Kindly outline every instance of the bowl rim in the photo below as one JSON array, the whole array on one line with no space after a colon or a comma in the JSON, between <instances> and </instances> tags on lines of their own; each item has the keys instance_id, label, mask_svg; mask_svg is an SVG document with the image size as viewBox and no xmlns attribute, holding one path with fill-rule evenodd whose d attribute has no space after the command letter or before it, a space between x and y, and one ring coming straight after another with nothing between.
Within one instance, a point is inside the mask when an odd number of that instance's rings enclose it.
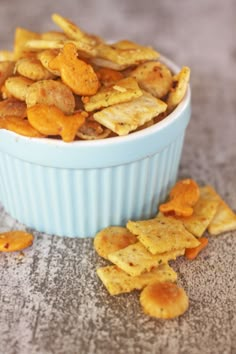
<instances>
[{"instance_id":1,"label":"bowl rim","mask_svg":"<svg viewBox=\"0 0 236 354\"><path fill-rule=\"evenodd\" d=\"M19 140L31 143L36 142L34 143L45 145L45 144L59 147L68 148L72 146L74 147L99 147L104 145L108 147L118 143L120 144L125 143L131 142L139 138L144 137L153 133L157 133L176 120L183 111L185 110L191 99L191 89L189 84L187 91L183 99L179 104L169 115L159 122L149 127L142 129L138 131L129 133L128 135L111 137L109 138L90 140L80 140L69 142L64 142L63 140L48 138L43 138L27 137L5 129L0 130L0 134L2 130L3 131ZM170 59L165 56L161 55L158 60L168 66L169 69L175 74L180 71L180 67L176 64Z\"/></svg>"}]
</instances>

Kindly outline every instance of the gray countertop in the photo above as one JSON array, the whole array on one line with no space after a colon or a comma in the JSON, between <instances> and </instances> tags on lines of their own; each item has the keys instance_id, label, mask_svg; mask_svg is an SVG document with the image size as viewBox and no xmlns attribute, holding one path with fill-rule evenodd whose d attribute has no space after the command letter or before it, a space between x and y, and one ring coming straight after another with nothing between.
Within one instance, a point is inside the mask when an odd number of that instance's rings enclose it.
<instances>
[{"instance_id":1,"label":"gray countertop","mask_svg":"<svg viewBox=\"0 0 236 354\"><path fill-rule=\"evenodd\" d=\"M61 354L137 354L141 353L166 354L232 354L236 352L236 259L235 232L230 232L215 238L211 236L208 248L192 263L180 258L173 265L179 275L179 283L183 285L190 297L190 307L187 313L178 319L167 321L154 320L144 315L139 307L138 292L114 297L109 296L97 278L94 270L103 263L94 252L91 239L69 239L34 232L35 238L33 246L25 251L25 258L19 259L15 253L0 255L1 274L0 279L0 354L56 353ZM38 31L42 31L55 28L50 19L50 13L57 12L72 19L88 31L97 33L107 38L127 38L155 46L160 52L174 60L180 65L189 65L192 70L191 82L192 90L192 117L186 136L179 174L179 178L190 176L200 183L213 185L225 200L236 210L236 59L235 24L236 2L232 0L219 1L211 0L120 1L99 0L76 1L68 0L54 5L45 0L39 2L27 0L15 1L0 0L0 48L11 48L14 30L17 25ZM25 227L14 220L0 207L0 231Z\"/></svg>"}]
</instances>

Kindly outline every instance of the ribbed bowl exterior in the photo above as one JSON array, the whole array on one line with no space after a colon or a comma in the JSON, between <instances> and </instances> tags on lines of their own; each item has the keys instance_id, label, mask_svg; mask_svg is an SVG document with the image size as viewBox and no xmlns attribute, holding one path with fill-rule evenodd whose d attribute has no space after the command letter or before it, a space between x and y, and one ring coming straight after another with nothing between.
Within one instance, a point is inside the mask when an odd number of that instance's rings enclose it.
<instances>
[{"instance_id":1,"label":"ribbed bowl exterior","mask_svg":"<svg viewBox=\"0 0 236 354\"><path fill-rule=\"evenodd\" d=\"M0 152L0 199L7 212L16 219L30 227L40 231L61 236L80 237L93 237L97 231L110 225L125 225L128 219L139 219L153 217L157 212L157 206L165 198L169 188L176 180L184 137L184 132L162 151L147 157L127 164L95 169L67 169L42 166L18 159L4 152Z\"/></svg>"}]
</instances>

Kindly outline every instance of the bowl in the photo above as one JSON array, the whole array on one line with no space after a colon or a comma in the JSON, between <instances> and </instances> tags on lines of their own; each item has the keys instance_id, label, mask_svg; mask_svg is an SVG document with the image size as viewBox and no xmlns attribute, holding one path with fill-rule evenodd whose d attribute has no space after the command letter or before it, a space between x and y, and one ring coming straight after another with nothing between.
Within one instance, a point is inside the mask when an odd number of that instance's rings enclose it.
<instances>
[{"instance_id":1,"label":"bowl","mask_svg":"<svg viewBox=\"0 0 236 354\"><path fill-rule=\"evenodd\" d=\"M145 219L153 217L157 212L158 204L165 199L170 188L176 181L178 173L185 133L191 115L190 92L189 88L183 100L173 112L157 124L126 136L114 137L102 140L90 141L77 141L69 143L53 139L28 138L6 130L0 130L0 200L6 211L14 218L29 227L45 233L71 237L92 237L101 229L110 225L125 225L129 219ZM175 74L180 69L172 62L162 56L161 61L167 65Z\"/></svg>"}]
</instances>

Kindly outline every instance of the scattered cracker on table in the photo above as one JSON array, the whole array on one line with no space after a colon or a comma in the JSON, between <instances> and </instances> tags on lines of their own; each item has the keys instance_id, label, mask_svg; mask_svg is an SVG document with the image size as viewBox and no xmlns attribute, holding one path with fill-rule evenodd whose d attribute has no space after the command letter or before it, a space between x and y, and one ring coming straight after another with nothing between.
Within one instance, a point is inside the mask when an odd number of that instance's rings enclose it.
<instances>
[{"instance_id":1,"label":"scattered cracker on table","mask_svg":"<svg viewBox=\"0 0 236 354\"><path fill-rule=\"evenodd\" d=\"M195 247L199 245L199 241L189 232L186 230L181 221L172 218L166 217L161 215L153 219L137 221L129 221L127 224L127 228L138 237L139 241L147 248L147 250L153 254L158 254L175 250L186 248Z\"/></svg>"},{"instance_id":2,"label":"scattered cracker on table","mask_svg":"<svg viewBox=\"0 0 236 354\"><path fill-rule=\"evenodd\" d=\"M220 198L215 192L213 188L209 186L205 186L200 188L200 196L198 201L193 208L193 214L186 218L179 218L182 222L186 229L191 233L197 237L201 237L204 233L215 215L220 202Z\"/></svg>"},{"instance_id":3,"label":"scattered cracker on table","mask_svg":"<svg viewBox=\"0 0 236 354\"><path fill-rule=\"evenodd\" d=\"M154 267L161 264L166 263L170 260L175 260L179 256L184 254L184 249L174 250L167 252L154 255L147 250L142 243L138 242L118 251L109 254L108 257L109 260L127 273L132 276L137 276L143 273L150 271Z\"/></svg>"},{"instance_id":4,"label":"scattered cracker on table","mask_svg":"<svg viewBox=\"0 0 236 354\"><path fill-rule=\"evenodd\" d=\"M137 242L137 237L131 233L128 229L124 227L115 226L111 226L104 229L103 229L96 234L94 240L94 247L96 251L99 255L100 256L106 259L108 259L109 254L122 249L128 246Z\"/></svg>"},{"instance_id":5,"label":"scattered cracker on table","mask_svg":"<svg viewBox=\"0 0 236 354\"><path fill-rule=\"evenodd\" d=\"M33 235L24 231L9 231L0 234L0 252L10 252L19 251L24 249L32 245L33 241Z\"/></svg>"},{"instance_id":6,"label":"scattered cracker on table","mask_svg":"<svg viewBox=\"0 0 236 354\"><path fill-rule=\"evenodd\" d=\"M161 283L153 283L148 285L141 293L140 298L140 302L144 312L150 316L162 319L169 319L177 317L181 315L186 312L189 306L189 302L188 297L184 289L177 286L176 284L168 282Z\"/></svg>"},{"instance_id":7,"label":"scattered cracker on table","mask_svg":"<svg viewBox=\"0 0 236 354\"><path fill-rule=\"evenodd\" d=\"M164 282L166 281L173 282L177 280L177 273L167 264L163 264L154 268L149 272L143 273L138 276L131 276L116 266L112 265L97 269L97 273L99 277L110 294L111 295L117 295L123 293L130 292L133 290L139 290L150 284L154 282Z\"/></svg>"},{"instance_id":8,"label":"scattered cracker on table","mask_svg":"<svg viewBox=\"0 0 236 354\"><path fill-rule=\"evenodd\" d=\"M200 192L199 187L195 181L191 179L185 179L176 183L170 191L169 196L170 200L164 203L159 206L159 210L165 215L171 213L177 216L182 216L184 217L193 215L193 207L197 202L200 196Z\"/></svg>"},{"instance_id":9,"label":"scattered cracker on table","mask_svg":"<svg viewBox=\"0 0 236 354\"><path fill-rule=\"evenodd\" d=\"M225 232L232 231L236 229L236 215L230 207L221 199L220 200L216 213L210 223L207 230L212 235L218 235Z\"/></svg>"}]
</instances>

